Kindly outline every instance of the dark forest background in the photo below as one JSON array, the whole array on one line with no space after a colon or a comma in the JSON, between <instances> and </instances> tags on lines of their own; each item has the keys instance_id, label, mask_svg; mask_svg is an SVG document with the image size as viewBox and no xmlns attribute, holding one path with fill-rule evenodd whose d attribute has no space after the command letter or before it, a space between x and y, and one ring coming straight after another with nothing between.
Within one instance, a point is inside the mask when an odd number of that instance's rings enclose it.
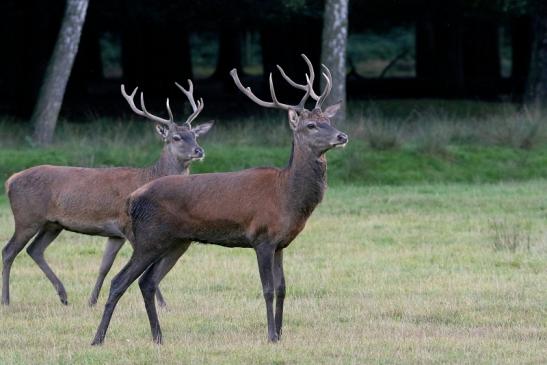
<instances>
[{"instance_id":1,"label":"dark forest background","mask_svg":"<svg viewBox=\"0 0 547 365\"><path fill-rule=\"evenodd\" d=\"M64 117L92 113L114 115L126 111L119 95L119 83L144 88L151 105L163 103L165 96L176 96L172 82L192 78L213 113L239 114L255 107L239 94L227 74L234 67L243 70L248 84L261 95L265 95L265 76L281 63L290 75L306 72L299 55L305 52L317 66L320 61L324 2L320 0L249 1L245 0L154 1L150 0L118 1L91 0L77 56L67 88L62 113ZM444 1L422 0L367 0L350 2L349 19L347 94L350 100L364 98L458 98L522 102L532 87L530 78L535 77L532 58L544 9L539 2L520 0L456 0ZM30 116L61 24L65 4L64 0L3 0L0 5L2 56L0 60L0 114L26 119ZM280 95L290 95L293 91L279 83Z\"/></svg>"}]
</instances>

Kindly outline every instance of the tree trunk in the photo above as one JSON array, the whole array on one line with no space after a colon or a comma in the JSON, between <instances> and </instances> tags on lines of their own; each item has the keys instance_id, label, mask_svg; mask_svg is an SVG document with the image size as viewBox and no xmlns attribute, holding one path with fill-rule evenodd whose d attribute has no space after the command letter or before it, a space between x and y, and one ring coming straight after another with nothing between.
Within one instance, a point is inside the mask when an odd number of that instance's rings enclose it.
<instances>
[{"instance_id":1,"label":"tree trunk","mask_svg":"<svg viewBox=\"0 0 547 365\"><path fill-rule=\"evenodd\" d=\"M532 59L529 80L528 78L527 95L527 104L545 105L547 101L547 4L542 0L536 0L533 19L534 25L534 37Z\"/></svg>"},{"instance_id":2,"label":"tree trunk","mask_svg":"<svg viewBox=\"0 0 547 365\"><path fill-rule=\"evenodd\" d=\"M348 26L348 0L326 0L324 16L324 20L322 36L322 47L321 60L331 71L333 80L332 91L330 95L326 100L325 105L329 105L341 101L342 107L333 121L341 121L345 120L346 114L346 53ZM326 84L322 78L321 85Z\"/></svg>"},{"instance_id":3,"label":"tree trunk","mask_svg":"<svg viewBox=\"0 0 547 365\"><path fill-rule=\"evenodd\" d=\"M61 107L66 87L78 48L82 28L84 23L88 5L88 0L67 0L65 12L60 32L51 58L47 68L43 84L40 89L38 100L34 111L31 120L35 126L34 135L34 140L41 145L46 145L52 143L55 128Z\"/></svg>"}]
</instances>

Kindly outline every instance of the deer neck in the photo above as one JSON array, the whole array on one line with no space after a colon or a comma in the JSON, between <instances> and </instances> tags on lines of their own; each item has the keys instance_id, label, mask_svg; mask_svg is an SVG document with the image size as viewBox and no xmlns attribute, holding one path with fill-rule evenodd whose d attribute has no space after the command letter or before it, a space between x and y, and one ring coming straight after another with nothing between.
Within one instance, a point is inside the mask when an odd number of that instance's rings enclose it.
<instances>
[{"instance_id":1,"label":"deer neck","mask_svg":"<svg viewBox=\"0 0 547 365\"><path fill-rule=\"evenodd\" d=\"M147 169L147 176L149 179L153 179L169 175L188 175L189 171L190 161L180 161L170 150L169 145L165 145L159 158L156 163Z\"/></svg>"},{"instance_id":2,"label":"deer neck","mask_svg":"<svg viewBox=\"0 0 547 365\"><path fill-rule=\"evenodd\" d=\"M324 154L318 155L306 147L299 146L297 141L293 141L292 151L289 163L286 169L287 173L287 202L290 209L297 217L306 218L311 214L317 205L321 202L327 185L326 178L327 162Z\"/></svg>"}]
</instances>

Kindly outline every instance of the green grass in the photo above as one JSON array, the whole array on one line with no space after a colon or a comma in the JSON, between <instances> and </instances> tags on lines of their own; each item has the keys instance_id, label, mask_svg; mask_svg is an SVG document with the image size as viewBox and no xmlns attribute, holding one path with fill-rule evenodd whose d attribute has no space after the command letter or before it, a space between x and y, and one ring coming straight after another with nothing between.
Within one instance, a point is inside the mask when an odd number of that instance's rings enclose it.
<instances>
[{"instance_id":1,"label":"green grass","mask_svg":"<svg viewBox=\"0 0 547 365\"><path fill-rule=\"evenodd\" d=\"M342 184L363 185L398 185L425 182L478 182L521 181L547 177L547 113L539 111L518 111L514 105L494 103L454 102L438 100L415 101L363 102L350 104L350 117L338 127L350 135L350 142L345 151L334 151L329 154L329 183L334 186ZM151 164L158 158L162 145L149 122L91 118L89 123L61 123L57 131L55 144L48 148L33 148L30 126L24 123L0 122L0 179L5 180L13 173L35 165L44 164L87 166L145 166ZM236 120L219 120L208 136L199 140L207 155L205 162L192 165L192 172L232 171L250 167L267 165L284 166L288 160L290 149L290 133L282 113L266 113L258 117Z\"/></svg>"},{"instance_id":2,"label":"green grass","mask_svg":"<svg viewBox=\"0 0 547 365\"><path fill-rule=\"evenodd\" d=\"M362 142L352 141L344 151L334 151L329 156L329 182L333 185L348 183L359 185L382 184L396 185L423 182L487 182L521 180L536 178L547 178L547 147L530 151L500 147L458 146L450 147L448 155L436 155L413 150L379 151L370 149ZM7 149L0 151L0 166L3 181L13 173L32 166L43 164L89 166L144 166L150 164L159 156L161 143L156 141L155 148L149 151L132 148L108 149L100 151L93 149L39 149L17 150ZM227 171L233 171L256 166L283 166L287 163L290 147L267 147L236 145L216 145L205 141L201 144L206 148L207 157L203 162L192 164L192 173Z\"/></svg>"},{"instance_id":3,"label":"green grass","mask_svg":"<svg viewBox=\"0 0 547 365\"><path fill-rule=\"evenodd\" d=\"M12 306L0 309L0 363L80 363L84 364L193 363L323 364L404 363L547 363L547 238L545 228L547 217L547 179L527 182L484 184L427 184L400 186L339 186L329 188L325 201L311 218L305 230L287 250L285 261L288 289L284 334L281 343L272 346L266 342L265 313L254 253L250 250L194 245L161 285L170 307L160 313L166 343L160 347L153 345L138 286L133 285L118 305L104 347L94 348L89 345L99 321L107 290L103 291L98 308L89 310L86 304L100 260L104 239L68 233L63 233L47 252L49 262L65 283L69 296L69 307L62 306L49 282L24 252L15 261L12 272ZM496 245L497 228L491 224L494 219L508 228L521 230L514 251ZM12 232L12 218L4 199L0 204L0 241L6 241ZM124 247L110 276L117 272L130 253L130 247Z\"/></svg>"}]
</instances>

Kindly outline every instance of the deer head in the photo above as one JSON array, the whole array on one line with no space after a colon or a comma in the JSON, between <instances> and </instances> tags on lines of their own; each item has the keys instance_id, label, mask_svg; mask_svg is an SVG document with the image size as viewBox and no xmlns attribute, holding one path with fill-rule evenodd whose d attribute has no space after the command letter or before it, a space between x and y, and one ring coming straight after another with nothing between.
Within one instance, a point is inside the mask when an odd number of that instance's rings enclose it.
<instances>
[{"instance_id":1,"label":"deer head","mask_svg":"<svg viewBox=\"0 0 547 365\"><path fill-rule=\"evenodd\" d=\"M272 102L263 101L253 94L250 87L244 87L241 83L237 74L237 70L233 69L230 73L237 87L254 102L263 107L287 110L288 112L289 125L293 132L295 144L301 147L305 147L319 155L334 147L344 147L348 141L348 136L333 127L330 120L340 108L340 102L330 106L323 110L323 104L332 89L332 76L329 69L322 63L322 71L321 75L325 78L326 84L322 94L317 94L313 89L313 84L315 77L315 73L312 65L309 59L303 54L301 55L308 66L310 73L305 75L306 80L306 84L300 84L293 81L284 71L279 65L277 66L283 78L292 86L305 92L299 103L295 105L291 105L279 102L276 95L274 87L272 74L269 75L269 83ZM311 109L306 109L305 105L310 96L315 102L315 106Z\"/></svg>"},{"instance_id":2,"label":"deer head","mask_svg":"<svg viewBox=\"0 0 547 365\"><path fill-rule=\"evenodd\" d=\"M147 111L144 101L144 94L140 92L140 99L141 109L137 108L134 102L134 97L138 90L137 86L129 96L126 92L124 85L121 85L121 92L131 108L136 114L144 117L156 123L156 130L167 146L170 152L180 160L186 161L204 158L204 152L197 142L197 137L208 132L213 125L212 121L192 127L191 123L200 113L203 110L204 104L202 97L196 102L193 96L193 85L190 79L188 81L189 87L187 91L182 86L175 82L175 84L187 97L192 107L193 112L183 124L177 124L174 120L168 97L166 101L166 108L170 119L166 119L153 115Z\"/></svg>"}]
</instances>

